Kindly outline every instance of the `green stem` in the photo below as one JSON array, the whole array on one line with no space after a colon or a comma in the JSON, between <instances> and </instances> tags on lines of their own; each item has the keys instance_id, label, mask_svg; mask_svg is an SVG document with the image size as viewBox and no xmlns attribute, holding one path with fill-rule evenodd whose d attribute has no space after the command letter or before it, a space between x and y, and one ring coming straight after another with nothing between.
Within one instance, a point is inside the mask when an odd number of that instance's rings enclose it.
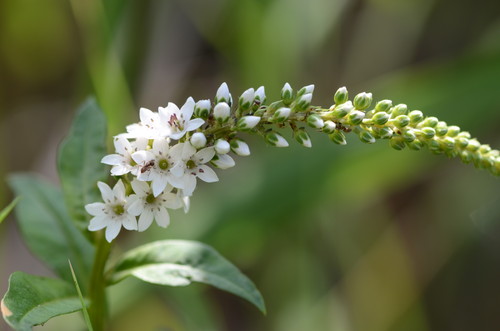
<instances>
[{"instance_id":1,"label":"green stem","mask_svg":"<svg viewBox=\"0 0 500 331\"><path fill-rule=\"evenodd\" d=\"M106 322L108 310L107 308L106 287L104 272L105 266L110 253L111 244L106 241L103 230L96 233L96 242L97 244L94 262L90 281L89 292L89 296L91 303L89 310L89 315L93 325L94 331L102 331L106 329Z\"/></svg>"}]
</instances>

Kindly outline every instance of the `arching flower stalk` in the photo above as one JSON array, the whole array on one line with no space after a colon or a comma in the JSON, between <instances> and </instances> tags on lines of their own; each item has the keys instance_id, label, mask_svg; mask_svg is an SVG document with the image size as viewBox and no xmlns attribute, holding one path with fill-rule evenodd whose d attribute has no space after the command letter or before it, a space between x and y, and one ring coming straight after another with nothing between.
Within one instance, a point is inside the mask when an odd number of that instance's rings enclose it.
<instances>
[{"instance_id":1,"label":"arching flower stalk","mask_svg":"<svg viewBox=\"0 0 500 331\"><path fill-rule=\"evenodd\" d=\"M166 208L182 208L187 212L189 205L189 197L193 194L198 179L207 182L218 182L218 177L209 164L216 168L225 169L236 165L229 152L244 156L250 155L250 148L240 134L256 134L262 136L269 145L286 148L290 144L276 129L291 128L294 139L304 147L311 147L312 143L306 129L323 132L336 144L347 145L346 134L357 135L361 141L370 144L382 139L389 141L390 146L397 150L408 148L414 150L428 149L433 153L459 158L464 162L489 171L496 176L500 175L500 153L488 145L480 143L467 132L434 117L427 117L419 110L409 110L405 104L394 105L390 100L379 101L372 108L372 94L363 92L356 95L351 102L346 87L339 88L334 96L334 104L327 108L311 105L315 85L306 86L295 92L288 83L282 88L280 100L267 104L264 87L244 91L235 105L227 84L223 83L218 90L213 103L208 100L195 101L190 97L180 109L173 102L155 112L141 107L140 122L127 126L127 133L120 134L115 139L116 153L106 156L102 162L113 166L110 174L121 177L118 186L127 185L127 194L120 202L120 207L129 209L121 211L129 217L115 217L103 207L96 217L94 205L86 207L95 216L88 229L92 231L106 227L106 239L111 242L116 236L120 228L145 230L152 222L154 217L160 226L167 226L169 218ZM139 218L139 225L131 223L131 214ZM106 201L113 211L112 202ZM145 201L141 206L137 201ZM146 217L140 212L147 212Z\"/></svg>"}]
</instances>

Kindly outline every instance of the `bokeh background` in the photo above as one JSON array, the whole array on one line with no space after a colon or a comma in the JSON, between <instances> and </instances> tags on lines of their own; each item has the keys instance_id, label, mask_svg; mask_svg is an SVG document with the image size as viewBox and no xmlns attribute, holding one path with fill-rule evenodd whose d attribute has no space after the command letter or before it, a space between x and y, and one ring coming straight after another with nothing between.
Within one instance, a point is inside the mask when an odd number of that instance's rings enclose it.
<instances>
[{"instance_id":1,"label":"bokeh background","mask_svg":"<svg viewBox=\"0 0 500 331\"><path fill-rule=\"evenodd\" d=\"M285 81L296 87L316 83L315 104L328 106L336 89L346 84L352 94L371 90L376 100L388 98L461 127L496 148L500 148L500 2L488 0L145 0L0 0L0 204L4 206L13 198L4 180L11 172L32 171L58 183L54 162L58 145L66 133L77 105L89 95L96 95L109 120L110 136L123 131L126 124L137 121L140 105L152 109L171 101L181 104L189 95L199 99L212 98L221 82L227 81L234 97L247 88L265 85L269 100L276 99ZM219 172L220 183L200 186L192 200L191 213L174 212L167 231L153 226L145 234L129 233L119 237L119 251L153 240L171 238L198 240L210 244L250 276L267 300L267 317L241 299L203 285L180 288L163 288L129 280L111 288L112 330L284 330L373 331L420 330L500 330L500 181L488 173L427 152L394 151L384 141L369 146L348 135L348 146L336 146L323 135L313 134L313 149L305 149L291 141L289 149L274 149L255 137L247 137L253 155L236 159L237 167ZM45 276L51 273L28 252L18 234L14 216L0 225L0 292L6 292L8 275L16 269ZM39 330L81 330L85 328L79 313L54 319ZM0 329L9 330L2 319Z\"/></svg>"}]
</instances>

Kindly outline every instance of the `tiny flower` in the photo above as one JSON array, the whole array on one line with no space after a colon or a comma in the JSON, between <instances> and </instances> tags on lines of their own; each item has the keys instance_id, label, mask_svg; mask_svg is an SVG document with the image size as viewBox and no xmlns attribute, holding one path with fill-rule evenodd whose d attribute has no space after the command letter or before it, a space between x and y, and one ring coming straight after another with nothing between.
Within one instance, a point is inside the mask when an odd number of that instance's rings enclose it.
<instances>
[{"instance_id":1,"label":"tiny flower","mask_svg":"<svg viewBox=\"0 0 500 331\"><path fill-rule=\"evenodd\" d=\"M240 139L235 139L230 142L231 150L236 154L242 156L246 156L250 155L250 152L249 147L247 143Z\"/></svg>"},{"instance_id":2,"label":"tiny flower","mask_svg":"<svg viewBox=\"0 0 500 331\"><path fill-rule=\"evenodd\" d=\"M191 119L194 111L195 103L193 98L189 97L186 101L184 105L179 109L174 103L170 103L165 107L159 107L159 115L162 122L166 123L170 129L170 133L169 137L177 140L183 137L186 132L195 130L204 124L204 120L200 118Z\"/></svg>"},{"instance_id":3,"label":"tiny flower","mask_svg":"<svg viewBox=\"0 0 500 331\"><path fill-rule=\"evenodd\" d=\"M292 88L289 83L285 83L281 91L281 98L283 102L286 106L290 105L293 100L293 92Z\"/></svg>"},{"instance_id":4,"label":"tiny flower","mask_svg":"<svg viewBox=\"0 0 500 331\"><path fill-rule=\"evenodd\" d=\"M242 94L239 99L239 108L242 110L248 110L253 103L255 98L255 92L253 88L250 88L245 91Z\"/></svg>"},{"instance_id":5,"label":"tiny flower","mask_svg":"<svg viewBox=\"0 0 500 331\"><path fill-rule=\"evenodd\" d=\"M228 120L230 116L230 106L225 102L220 102L219 104L218 102L214 108L214 116L217 121L219 124L226 123Z\"/></svg>"},{"instance_id":6,"label":"tiny flower","mask_svg":"<svg viewBox=\"0 0 500 331\"><path fill-rule=\"evenodd\" d=\"M290 116L291 110L290 108L286 107L281 107L274 113L271 119L272 122L284 122Z\"/></svg>"},{"instance_id":7,"label":"tiny flower","mask_svg":"<svg viewBox=\"0 0 500 331\"><path fill-rule=\"evenodd\" d=\"M230 145L227 141L222 139L218 139L215 143L214 148L215 146L215 151L219 154L227 154L230 150Z\"/></svg>"},{"instance_id":8,"label":"tiny flower","mask_svg":"<svg viewBox=\"0 0 500 331\"><path fill-rule=\"evenodd\" d=\"M364 92L357 94L354 99L353 102L354 107L359 110L364 110L370 107L370 106L372 102L372 93L369 93Z\"/></svg>"},{"instance_id":9,"label":"tiny flower","mask_svg":"<svg viewBox=\"0 0 500 331\"><path fill-rule=\"evenodd\" d=\"M127 138L135 138L158 139L168 137L170 134L170 128L166 124L161 121L159 114L152 111L146 108L140 108L140 123L131 124L126 127L127 133L122 135Z\"/></svg>"},{"instance_id":10,"label":"tiny flower","mask_svg":"<svg viewBox=\"0 0 500 331\"><path fill-rule=\"evenodd\" d=\"M336 92L334 96L334 101L336 105L339 105L344 103L348 101L348 92L345 86L340 88L336 91Z\"/></svg>"},{"instance_id":11,"label":"tiny flower","mask_svg":"<svg viewBox=\"0 0 500 331\"><path fill-rule=\"evenodd\" d=\"M211 163L218 168L223 169L227 169L236 165L233 158L227 154L223 154L221 155L217 154L212 158Z\"/></svg>"},{"instance_id":12,"label":"tiny flower","mask_svg":"<svg viewBox=\"0 0 500 331\"><path fill-rule=\"evenodd\" d=\"M145 231L152 223L154 219L159 226L164 228L168 226L170 222L170 217L167 208L172 209L177 209L183 206L182 198L171 192L172 187L168 185L161 195L155 196L152 191L152 188L145 182L134 180L130 183L135 193L135 194L130 195L128 199L129 201L128 212L135 216L139 216L138 223L138 231Z\"/></svg>"},{"instance_id":13,"label":"tiny flower","mask_svg":"<svg viewBox=\"0 0 500 331\"><path fill-rule=\"evenodd\" d=\"M224 102L231 106L232 102L232 97L229 91L227 84L225 82L221 84L216 93L215 101L216 105L217 103Z\"/></svg>"},{"instance_id":14,"label":"tiny flower","mask_svg":"<svg viewBox=\"0 0 500 331\"><path fill-rule=\"evenodd\" d=\"M244 116L239 119L236 126L240 130L250 130L252 129L260 122L261 118L257 116Z\"/></svg>"},{"instance_id":15,"label":"tiny flower","mask_svg":"<svg viewBox=\"0 0 500 331\"><path fill-rule=\"evenodd\" d=\"M205 147L207 140L205 136L202 132L194 132L190 139L191 144L197 149L199 149Z\"/></svg>"},{"instance_id":16,"label":"tiny flower","mask_svg":"<svg viewBox=\"0 0 500 331\"><path fill-rule=\"evenodd\" d=\"M127 211L129 204L126 199L125 192L125 187L122 181L119 180L112 189L106 184L102 182L98 182L98 187L104 202L98 202L87 204L84 209L93 217L89 222L88 230L93 231L97 231L106 228L105 235L107 241L110 242L119 234L122 226L128 230L137 230L137 222L135 217Z\"/></svg>"},{"instance_id":17,"label":"tiny flower","mask_svg":"<svg viewBox=\"0 0 500 331\"><path fill-rule=\"evenodd\" d=\"M114 143L116 154L111 154L104 157L101 162L105 164L112 165L111 174L114 176L120 176L126 174L130 172L137 176L140 169L139 165L133 160L131 155L139 150L145 150L148 144L148 139L142 138L138 138L132 143L127 140L123 135L115 136Z\"/></svg>"},{"instance_id":18,"label":"tiny flower","mask_svg":"<svg viewBox=\"0 0 500 331\"><path fill-rule=\"evenodd\" d=\"M289 145L285 138L282 137L282 136L275 132L269 132L265 137L266 142L275 147L288 147Z\"/></svg>"},{"instance_id":19,"label":"tiny flower","mask_svg":"<svg viewBox=\"0 0 500 331\"><path fill-rule=\"evenodd\" d=\"M199 100L195 105L194 115L205 120L208 119L210 113L211 107L210 100L206 99L207 100Z\"/></svg>"},{"instance_id":20,"label":"tiny flower","mask_svg":"<svg viewBox=\"0 0 500 331\"><path fill-rule=\"evenodd\" d=\"M318 129L323 128L324 124L324 122L319 115L315 114L312 114L307 117L307 124L311 127Z\"/></svg>"}]
</instances>

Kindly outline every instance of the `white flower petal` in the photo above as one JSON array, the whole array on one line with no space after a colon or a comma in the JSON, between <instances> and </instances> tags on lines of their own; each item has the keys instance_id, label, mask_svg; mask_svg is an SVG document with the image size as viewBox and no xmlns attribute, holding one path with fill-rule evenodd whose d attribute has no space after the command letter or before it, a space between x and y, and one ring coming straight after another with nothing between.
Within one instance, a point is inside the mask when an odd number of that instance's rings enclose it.
<instances>
[{"instance_id":1,"label":"white flower petal","mask_svg":"<svg viewBox=\"0 0 500 331\"><path fill-rule=\"evenodd\" d=\"M132 202L129 206L127 210L127 212L134 216L138 216L143 212L144 208L144 201L141 199L136 199L136 200Z\"/></svg>"},{"instance_id":2,"label":"white flower petal","mask_svg":"<svg viewBox=\"0 0 500 331\"><path fill-rule=\"evenodd\" d=\"M170 223L170 217L168 212L166 208L162 207L159 207L159 208L155 210L154 215L156 222L160 227L166 228Z\"/></svg>"},{"instance_id":3,"label":"white flower petal","mask_svg":"<svg viewBox=\"0 0 500 331\"><path fill-rule=\"evenodd\" d=\"M129 141L123 136L120 135L115 137L114 142L115 149L118 154L125 155L130 153L130 150L131 146Z\"/></svg>"},{"instance_id":4,"label":"white flower petal","mask_svg":"<svg viewBox=\"0 0 500 331\"><path fill-rule=\"evenodd\" d=\"M185 163L183 162L178 162L170 169L170 173L174 176L176 177L180 177L184 174L185 170Z\"/></svg>"},{"instance_id":5,"label":"white flower petal","mask_svg":"<svg viewBox=\"0 0 500 331\"><path fill-rule=\"evenodd\" d=\"M214 170L209 167L206 165L203 165L199 166L196 173L198 177L199 178L207 183L216 182L219 180L217 175Z\"/></svg>"},{"instance_id":6,"label":"white flower petal","mask_svg":"<svg viewBox=\"0 0 500 331\"><path fill-rule=\"evenodd\" d=\"M114 165L111 170L111 174L114 176L120 176L126 174L131 171L131 167L129 167L122 165Z\"/></svg>"},{"instance_id":7,"label":"white flower petal","mask_svg":"<svg viewBox=\"0 0 500 331\"><path fill-rule=\"evenodd\" d=\"M181 114L182 112L183 120L185 121L189 121L191 118L194 111L195 103L194 99L191 97L189 97L186 101L185 103L180 110Z\"/></svg>"},{"instance_id":8,"label":"white flower petal","mask_svg":"<svg viewBox=\"0 0 500 331\"><path fill-rule=\"evenodd\" d=\"M132 159L138 164L144 164L150 161L155 159L155 158L154 154L148 151L143 150L135 152L131 155Z\"/></svg>"},{"instance_id":9,"label":"white flower petal","mask_svg":"<svg viewBox=\"0 0 500 331\"><path fill-rule=\"evenodd\" d=\"M121 222L117 221L113 221L107 226L106 230L105 235L107 241L110 242L115 238L116 238L119 233L121 229Z\"/></svg>"},{"instance_id":10,"label":"white flower petal","mask_svg":"<svg viewBox=\"0 0 500 331\"><path fill-rule=\"evenodd\" d=\"M174 176L174 175L171 174L167 176L168 180L168 181L172 186L176 188L183 189L185 185L183 178L183 176L179 177Z\"/></svg>"},{"instance_id":11,"label":"white flower petal","mask_svg":"<svg viewBox=\"0 0 500 331\"><path fill-rule=\"evenodd\" d=\"M133 216L129 214L127 214L124 218L122 224L125 229L130 230L137 230L138 227L136 218Z\"/></svg>"},{"instance_id":12,"label":"white flower petal","mask_svg":"<svg viewBox=\"0 0 500 331\"><path fill-rule=\"evenodd\" d=\"M213 147L208 147L199 151L195 154L194 159L196 159L197 163L202 164L209 162L214 156L215 155L215 151Z\"/></svg>"},{"instance_id":13,"label":"white flower petal","mask_svg":"<svg viewBox=\"0 0 500 331\"><path fill-rule=\"evenodd\" d=\"M140 108L140 120L143 125L150 125L154 123L155 119L155 114L150 110L146 108Z\"/></svg>"},{"instance_id":14,"label":"white flower petal","mask_svg":"<svg viewBox=\"0 0 500 331\"><path fill-rule=\"evenodd\" d=\"M224 155L217 155L218 160L212 160L211 162L217 167L221 169L227 169L234 166L235 164L235 162L232 157L227 154L222 154Z\"/></svg>"},{"instance_id":15,"label":"white flower petal","mask_svg":"<svg viewBox=\"0 0 500 331\"><path fill-rule=\"evenodd\" d=\"M102 197L105 202L110 203L114 200L114 194L111 188L105 183L99 181L97 184L100 191Z\"/></svg>"},{"instance_id":16,"label":"white flower petal","mask_svg":"<svg viewBox=\"0 0 500 331\"><path fill-rule=\"evenodd\" d=\"M148 184L142 181L134 180L131 183L131 185L135 193L140 196L144 196L148 194L150 192L150 188Z\"/></svg>"},{"instance_id":17,"label":"white flower petal","mask_svg":"<svg viewBox=\"0 0 500 331\"><path fill-rule=\"evenodd\" d=\"M122 155L116 154L109 154L111 155L107 155L101 159L101 163L109 165L118 165L122 163L124 159Z\"/></svg>"},{"instance_id":18,"label":"white flower petal","mask_svg":"<svg viewBox=\"0 0 500 331\"><path fill-rule=\"evenodd\" d=\"M113 189L114 196L119 200L121 201L125 200L125 187L121 179L115 184L115 185Z\"/></svg>"},{"instance_id":19,"label":"white flower petal","mask_svg":"<svg viewBox=\"0 0 500 331\"><path fill-rule=\"evenodd\" d=\"M97 216L91 219L88 226L88 230L91 231L97 231L102 229L108 225L108 219L106 216L102 215L101 216Z\"/></svg>"},{"instance_id":20,"label":"white flower petal","mask_svg":"<svg viewBox=\"0 0 500 331\"><path fill-rule=\"evenodd\" d=\"M143 212L140 216L138 222L138 231L141 232L145 231L152 223L154 217L153 213L149 208L145 208Z\"/></svg>"},{"instance_id":21,"label":"white flower petal","mask_svg":"<svg viewBox=\"0 0 500 331\"><path fill-rule=\"evenodd\" d=\"M153 195L156 197L162 193L166 187L168 182L167 176L158 176L153 180L152 185Z\"/></svg>"},{"instance_id":22,"label":"white flower petal","mask_svg":"<svg viewBox=\"0 0 500 331\"><path fill-rule=\"evenodd\" d=\"M195 130L204 124L205 122L203 119L199 118L194 118L196 119L189 120L186 125L185 130L187 131L191 131Z\"/></svg>"},{"instance_id":23,"label":"white flower petal","mask_svg":"<svg viewBox=\"0 0 500 331\"><path fill-rule=\"evenodd\" d=\"M196 176L190 174L186 174L183 178L184 184L183 193L189 196L191 196L193 193L196 187L197 179L196 181Z\"/></svg>"},{"instance_id":24,"label":"white flower petal","mask_svg":"<svg viewBox=\"0 0 500 331\"><path fill-rule=\"evenodd\" d=\"M183 195L182 200L184 207L184 212L187 213L189 211L190 207L190 197L188 196L184 196Z\"/></svg>"},{"instance_id":25,"label":"white flower petal","mask_svg":"<svg viewBox=\"0 0 500 331\"><path fill-rule=\"evenodd\" d=\"M164 193L161 197L162 201L162 205L170 209L177 209L183 206L182 200L180 198L177 194L169 193Z\"/></svg>"},{"instance_id":26,"label":"white flower petal","mask_svg":"<svg viewBox=\"0 0 500 331\"><path fill-rule=\"evenodd\" d=\"M93 216L97 216L103 214L106 206L104 203L98 202L94 202L96 203L92 203L85 205L85 209L87 212L88 213Z\"/></svg>"}]
</instances>

